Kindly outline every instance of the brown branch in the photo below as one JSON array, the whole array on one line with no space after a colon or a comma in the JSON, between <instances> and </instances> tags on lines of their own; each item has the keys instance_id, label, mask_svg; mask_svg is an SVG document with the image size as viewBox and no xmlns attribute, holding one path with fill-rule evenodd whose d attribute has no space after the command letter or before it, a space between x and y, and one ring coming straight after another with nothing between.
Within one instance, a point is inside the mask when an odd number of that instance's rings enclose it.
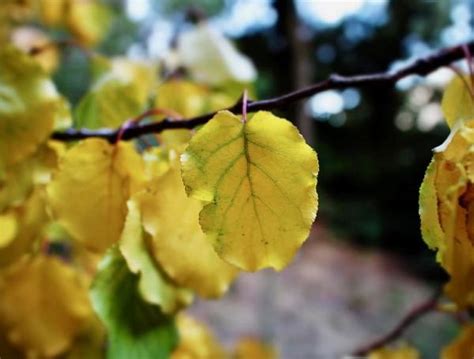
<instances>
[{"instance_id":1,"label":"brown branch","mask_svg":"<svg viewBox=\"0 0 474 359\"><path fill-rule=\"evenodd\" d=\"M332 89L343 89L351 87L380 86L392 86L399 80L412 75L426 76L430 73L465 57L465 48L474 53L474 41L465 44L443 49L429 56L421 58L412 63L393 72L385 72L363 75L358 75L349 77L333 74L326 80L305 88L273 98L257 101L249 101L246 108L247 112L253 112L261 110L270 110L283 107L321 92ZM129 140L147 134L160 132L167 129L191 129L210 120L218 112L216 111L181 121L166 119L162 122L130 126L122 134L122 140ZM62 141L71 141L94 137L102 138L112 142L116 139L120 129L102 129L98 130L78 129L70 129L63 132L54 132L51 138ZM227 109L236 114L242 114L242 98L236 103Z\"/></svg>"},{"instance_id":2,"label":"brown branch","mask_svg":"<svg viewBox=\"0 0 474 359\"><path fill-rule=\"evenodd\" d=\"M393 329L386 334L362 346L358 349L354 351L351 355L357 357L366 355L372 351L380 348L400 338L408 328L410 326L419 319L426 314L437 309L438 303L442 292L439 289L431 298L411 309Z\"/></svg>"}]
</instances>

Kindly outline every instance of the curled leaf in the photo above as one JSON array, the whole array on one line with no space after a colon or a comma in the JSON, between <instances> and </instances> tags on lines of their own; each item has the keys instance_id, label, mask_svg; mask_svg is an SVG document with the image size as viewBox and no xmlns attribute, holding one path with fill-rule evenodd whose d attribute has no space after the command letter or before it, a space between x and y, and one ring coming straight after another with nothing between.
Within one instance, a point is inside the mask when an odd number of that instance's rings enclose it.
<instances>
[{"instance_id":1,"label":"curled leaf","mask_svg":"<svg viewBox=\"0 0 474 359\"><path fill-rule=\"evenodd\" d=\"M421 229L424 241L432 248L438 250L437 259L450 275L451 279L445 288L446 292L459 306L463 307L474 301L474 284L471 279L474 274L474 200L474 169L473 164L474 154L472 144L474 144L474 130L465 123L454 134L443 150L436 152L428 168L423 182L420 189L420 207Z\"/></svg>"}]
</instances>

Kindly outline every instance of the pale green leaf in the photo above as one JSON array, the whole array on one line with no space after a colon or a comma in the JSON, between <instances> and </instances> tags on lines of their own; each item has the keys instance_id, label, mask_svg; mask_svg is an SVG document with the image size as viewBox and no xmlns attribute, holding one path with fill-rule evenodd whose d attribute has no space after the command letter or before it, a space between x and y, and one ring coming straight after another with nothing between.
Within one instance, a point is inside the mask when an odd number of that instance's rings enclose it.
<instances>
[{"instance_id":1,"label":"pale green leaf","mask_svg":"<svg viewBox=\"0 0 474 359\"><path fill-rule=\"evenodd\" d=\"M139 290L143 299L148 302L160 306L163 312L169 314L173 313L192 302L193 294L190 290L178 287L170 281L159 266L150 255L148 247L151 239L142 229L141 216L138 206L134 200L130 200L127 205L128 209L128 213L124 228L119 245L121 253L125 259L130 270L139 276Z\"/></svg>"},{"instance_id":2,"label":"pale green leaf","mask_svg":"<svg viewBox=\"0 0 474 359\"><path fill-rule=\"evenodd\" d=\"M173 319L163 314L158 306L146 302L141 298L138 288L139 277L129 271L127 264L117 248L109 251L99 265L99 271L92 285L90 295L93 307L107 328L108 334L108 342L107 357L111 359L147 358L160 359L169 358L170 354L176 346L178 341L178 334Z\"/></svg>"}]
</instances>

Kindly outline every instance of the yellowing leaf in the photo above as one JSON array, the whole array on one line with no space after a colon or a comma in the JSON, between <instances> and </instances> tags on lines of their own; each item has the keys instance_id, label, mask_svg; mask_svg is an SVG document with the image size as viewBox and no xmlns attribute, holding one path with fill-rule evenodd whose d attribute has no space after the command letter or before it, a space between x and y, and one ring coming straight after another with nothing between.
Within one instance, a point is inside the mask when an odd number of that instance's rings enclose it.
<instances>
[{"instance_id":1,"label":"yellowing leaf","mask_svg":"<svg viewBox=\"0 0 474 359\"><path fill-rule=\"evenodd\" d=\"M47 0L38 0L39 11L39 15L43 23L49 26L54 26L62 24L67 10L68 0L53 0L55 1Z\"/></svg>"},{"instance_id":2,"label":"yellowing leaf","mask_svg":"<svg viewBox=\"0 0 474 359\"><path fill-rule=\"evenodd\" d=\"M177 79L173 79L162 84L158 87L157 96L155 102L155 107L162 109L167 109L172 110L179 114L184 118L188 118L202 114L205 110L206 99L205 96L209 94L206 88L197 84L187 81Z\"/></svg>"},{"instance_id":3,"label":"yellowing leaf","mask_svg":"<svg viewBox=\"0 0 474 359\"><path fill-rule=\"evenodd\" d=\"M0 320L7 329L7 337L12 343L21 348L31 356L49 357L60 354L67 350L87 319L92 313L87 294L87 288L79 275L57 258L40 256L30 260L23 261L4 274L0 286L1 293L0 300Z\"/></svg>"},{"instance_id":4,"label":"yellowing leaf","mask_svg":"<svg viewBox=\"0 0 474 359\"><path fill-rule=\"evenodd\" d=\"M186 151L182 156L182 173L187 192L192 197L207 203L200 214L200 223L209 240L218 254L225 260L245 270L253 271L266 267L271 267L280 270L290 262L297 250L306 239L317 211L316 178L318 168L317 155L305 142L295 127L290 123L267 112L258 112L246 123L228 111L222 111L206 124L192 139Z\"/></svg>"},{"instance_id":5,"label":"yellowing leaf","mask_svg":"<svg viewBox=\"0 0 474 359\"><path fill-rule=\"evenodd\" d=\"M234 357L236 359L274 359L278 358L277 352L270 346L252 337L240 339L236 346Z\"/></svg>"},{"instance_id":6,"label":"yellowing leaf","mask_svg":"<svg viewBox=\"0 0 474 359\"><path fill-rule=\"evenodd\" d=\"M94 315L89 318L88 322L84 325L83 330L79 332L75 340L72 344L66 355L62 359L104 359L105 328L96 316Z\"/></svg>"},{"instance_id":7,"label":"yellowing leaf","mask_svg":"<svg viewBox=\"0 0 474 359\"><path fill-rule=\"evenodd\" d=\"M12 213L8 213L4 214L0 214L0 229L1 227L0 236L0 249L6 246L14 239L16 235L18 230L18 226L16 216Z\"/></svg>"},{"instance_id":8,"label":"yellowing leaf","mask_svg":"<svg viewBox=\"0 0 474 359\"><path fill-rule=\"evenodd\" d=\"M444 348L441 355L441 359L453 359L470 358L474 357L474 325L470 324L465 326L460 334L454 341Z\"/></svg>"},{"instance_id":9,"label":"yellowing leaf","mask_svg":"<svg viewBox=\"0 0 474 359\"><path fill-rule=\"evenodd\" d=\"M31 251L36 241L42 238L42 232L48 218L45 209L46 204L43 196L43 192L41 188L37 188L22 205L10 209L4 214L14 217L16 222L16 229L14 237L9 239L10 240L0 247L0 268L5 267L15 262L26 253ZM4 227L0 226L3 235Z\"/></svg>"},{"instance_id":10,"label":"yellowing leaf","mask_svg":"<svg viewBox=\"0 0 474 359\"><path fill-rule=\"evenodd\" d=\"M180 340L179 345L172 354L171 359L224 359L228 357L223 348L209 329L203 324L197 321L183 312L177 316L177 324Z\"/></svg>"},{"instance_id":11,"label":"yellowing leaf","mask_svg":"<svg viewBox=\"0 0 474 359\"><path fill-rule=\"evenodd\" d=\"M447 122L451 128L458 119L467 120L474 119L474 97L473 99L474 89L473 84L469 75L466 75L461 78L456 75L448 85L443 95L442 102L442 109ZM473 89L471 95L469 88Z\"/></svg>"},{"instance_id":12,"label":"yellowing leaf","mask_svg":"<svg viewBox=\"0 0 474 359\"><path fill-rule=\"evenodd\" d=\"M368 359L421 359L419 352L414 348L405 345L398 348L382 348L374 351L369 354Z\"/></svg>"},{"instance_id":13,"label":"yellowing leaf","mask_svg":"<svg viewBox=\"0 0 474 359\"><path fill-rule=\"evenodd\" d=\"M209 94L206 88L191 82L182 80L171 80L162 84L158 87L157 96L155 100L155 107L161 109L174 111L176 115L180 115L184 119L200 115L206 112L206 105ZM161 142L167 145L174 146L172 145L187 143L191 137L191 131L187 129L182 129L178 130L167 130L160 133L159 137Z\"/></svg>"},{"instance_id":14,"label":"yellowing leaf","mask_svg":"<svg viewBox=\"0 0 474 359\"><path fill-rule=\"evenodd\" d=\"M140 275L140 280L138 285L141 296L146 301L153 304L159 305L164 313L171 314L192 302L193 296L192 292L186 289L177 287L166 278L162 270L150 255L148 250L149 240L148 235L143 232L141 221L141 215L136 203L131 199L128 203L128 213L124 229L121 237L120 246L120 250L125 259L130 270L134 273Z\"/></svg>"},{"instance_id":15,"label":"yellowing leaf","mask_svg":"<svg viewBox=\"0 0 474 359\"><path fill-rule=\"evenodd\" d=\"M154 180L147 190L137 194L136 200L140 208L144 228L152 237L149 243L151 253L165 271L174 281L180 285L194 290L203 297L218 297L226 291L237 274L237 269L219 258L206 238L199 225L198 215L202 207L200 202L187 197L181 179L179 169L174 163L169 171L161 177Z\"/></svg>"},{"instance_id":16,"label":"yellowing leaf","mask_svg":"<svg viewBox=\"0 0 474 359\"><path fill-rule=\"evenodd\" d=\"M80 42L87 46L93 46L100 42L107 33L111 18L111 14L106 6L95 0L74 0L69 2L67 17L67 24L69 29Z\"/></svg>"},{"instance_id":17,"label":"yellowing leaf","mask_svg":"<svg viewBox=\"0 0 474 359\"><path fill-rule=\"evenodd\" d=\"M46 76L37 63L27 55L10 46L3 46L0 52L0 96L1 100L0 105L0 171L5 167L20 161L35 152L38 146L47 139L53 127L60 99L52 82Z\"/></svg>"},{"instance_id":18,"label":"yellowing leaf","mask_svg":"<svg viewBox=\"0 0 474 359\"><path fill-rule=\"evenodd\" d=\"M182 65L188 69L195 80L199 82L214 85L218 85L229 81L246 82L252 82L256 77L256 71L254 66L250 59L237 51L231 42L215 29L205 23L197 24L195 29L182 33L178 39L178 55Z\"/></svg>"},{"instance_id":19,"label":"yellowing leaf","mask_svg":"<svg viewBox=\"0 0 474 359\"><path fill-rule=\"evenodd\" d=\"M61 161L58 171L48 187L49 200L54 213L58 220L74 238L92 250L101 252L120 239L126 215L126 203L130 196L140 185L143 174L143 162L134 149L132 144L120 142L114 146L101 139L88 139L78 144L69 150Z\"/></svg>"}]
</instances>

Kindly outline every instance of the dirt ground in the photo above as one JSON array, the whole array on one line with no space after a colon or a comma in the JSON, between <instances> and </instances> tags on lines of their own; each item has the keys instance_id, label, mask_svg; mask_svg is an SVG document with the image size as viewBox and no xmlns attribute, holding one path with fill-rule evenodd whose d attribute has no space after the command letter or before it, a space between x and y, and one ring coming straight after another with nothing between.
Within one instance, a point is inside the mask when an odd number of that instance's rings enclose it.
<instances>
[{"instance_id":1,"label":"dirt ground","mask_svg":"<svg viewBox=\"0 0 474 359\"><path fill-rule=\"evenodd\" d=\"M228 294L219 301L197 301L191 310L198 318L210 325L221 340L230 347L240 336L251 335L260 337L274 345L279 351L281 358L298 359L339 359L365 343L385 333L393 327L408 310L432 295L433 290L421 281L404 271L402 262L383 254L355 249L333 238L329 232L321 226L317 226L292 264L280 273L268 270L253 274L242 274ZM451 319L442 314L432 314L415 325L403 339L421 346L426 358L434 357L439 349L455 329Z\"/></svg>"}]
</instances>

